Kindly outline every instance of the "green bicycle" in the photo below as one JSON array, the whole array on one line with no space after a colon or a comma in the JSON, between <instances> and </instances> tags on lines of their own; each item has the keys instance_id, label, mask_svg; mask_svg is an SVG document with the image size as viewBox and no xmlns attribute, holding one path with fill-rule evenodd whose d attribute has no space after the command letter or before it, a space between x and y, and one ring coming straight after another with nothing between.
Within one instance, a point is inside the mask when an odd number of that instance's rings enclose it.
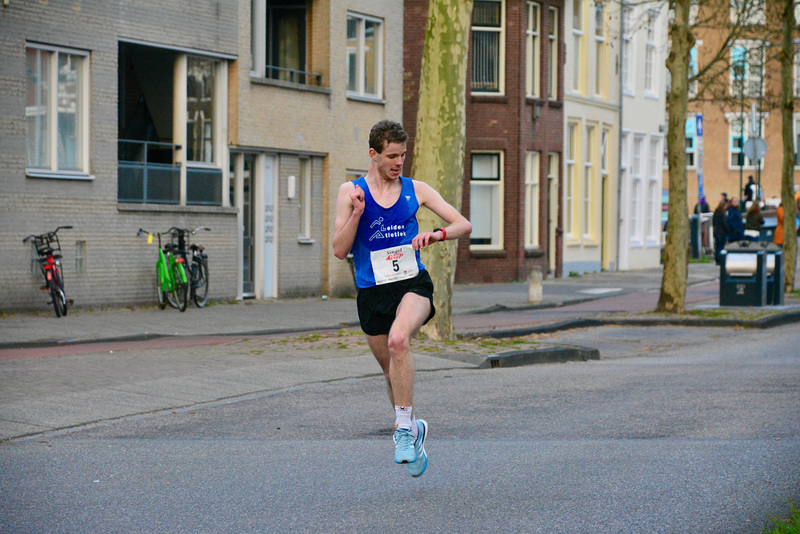
<instances>
[{"instance_id":1,"label":"green bicycle","mask_svg":"<svg viewBox=\"0 0 800 534\"><path fill-rule=\"evenodd\" d=\"M185 269L183 252L179 250L178 244L170 242L162 247L161 237L162 233L146 231L140 228L136 235L148 234L148 243L152 243L154 234L158 237L158 246L159 254L156 266L156 284L159 308L164 309L167 303L183 312L187 308L189 286L187 274ZM175 235L181 231L177 228L173 227L162 234Z\"/></svg>"}]
</instances>

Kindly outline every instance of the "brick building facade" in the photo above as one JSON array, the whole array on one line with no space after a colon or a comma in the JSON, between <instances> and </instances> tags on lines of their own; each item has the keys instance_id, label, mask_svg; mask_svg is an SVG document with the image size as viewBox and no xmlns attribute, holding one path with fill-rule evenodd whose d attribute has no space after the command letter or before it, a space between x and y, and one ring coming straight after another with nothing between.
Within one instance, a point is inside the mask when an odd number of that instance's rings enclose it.
<instances>
[{"instance_id":1,"label":"brick building facade","mask_svg":"<svg viewBox=\"0 0 800 534\"><path fill-rule=\"evenodd\" d=\"M457 282L501 282L528 278L531 268L538 265L546 274L561 275L560 199L562 194L561 159L563 140L562 66L563 1L533 2L521 0L475 1L468 65L466 105L466 146L462 212L473 224L472 236L459 242L456 276ZM406 72L404 114L405 127L410 136L405 172L410 172L413 155L417 100L428 0L406 0L404 66Z\"/></svg>"}]
</instances>

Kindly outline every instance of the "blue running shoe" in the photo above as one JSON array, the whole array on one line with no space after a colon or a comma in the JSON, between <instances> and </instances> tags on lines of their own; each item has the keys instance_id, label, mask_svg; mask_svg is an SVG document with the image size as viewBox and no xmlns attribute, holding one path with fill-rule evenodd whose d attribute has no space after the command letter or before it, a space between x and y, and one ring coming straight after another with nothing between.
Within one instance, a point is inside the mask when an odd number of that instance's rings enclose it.
<instances>
[{"instance_id":1,"label":"blue running shoe","mask_svg":"<svg viewBox=\"0 0 800 534\"><path fill-rule=\"evenodd\" d=\"M394 460L398 464L414 462L417 458L414 445L414 438L411 430L403 429L397 429L394 434L394 441L396 445Z\"/></svg>"},{"instance_id":2,"label":"blue running shoe","mask_svg":"<svg viewBox=\"0 0 800 534\"><path fill-rule=\"evenodd\" d=\"M428 425L426 421L421 419L416 419L418 434L416 441L414 443L414 447L417 457L415 461L408 464L408 469L411 476L416 477L421 476L426 470L428 463L428 458L424 448L424 442L428 433Z\"/></svg>"}]
</instances>

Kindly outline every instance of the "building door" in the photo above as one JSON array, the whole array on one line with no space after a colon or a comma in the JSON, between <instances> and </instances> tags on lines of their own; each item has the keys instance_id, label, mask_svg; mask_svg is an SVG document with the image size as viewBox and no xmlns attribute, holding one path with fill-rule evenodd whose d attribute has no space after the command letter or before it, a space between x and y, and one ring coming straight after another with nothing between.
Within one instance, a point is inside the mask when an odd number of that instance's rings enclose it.
<instances>
[{"instance_id":1,"label":"building door","mask_svg":"<svg viewBox=\"0 0 800 534\"><path fill-rule=\"evenodd\" d=\"M242 180L243 189L242 206L242 277L242 292L244 298L252 298L255 294L254 264L255 256L254 222L255 192L253 171L255 167L256 156L252 154L246 154L244 158Z\"/></svg>"},{"instance_id":2,"label":"building door","mask_svg":"<svg viewBox=\"0 0 800 534\"><path fill-rule=\"evenodd\" d=\"M559 200L558 196L559 184L559 155L551 152L548 156L548 183L549 187L548 196L549 203L548 210L548 264L549 272L555 277L557 270L557 233L559 210Z\"/></svg>"},{"instance_id":3,"label":"building door","mask_svg":"<svg viewBox=\"0 0 800 534\"><path fill-rule=\"evenodd\" d=\"M263 159L263 179L264 225L264 244L263 248L264 270L263 294L264 298L277 298L277 270L276 266L277 246L276 240L277 209L275 204L276 196L275 191L276 181L275 177L277 164L275 156L265 155Z\"/></svg>"}]
</instances>

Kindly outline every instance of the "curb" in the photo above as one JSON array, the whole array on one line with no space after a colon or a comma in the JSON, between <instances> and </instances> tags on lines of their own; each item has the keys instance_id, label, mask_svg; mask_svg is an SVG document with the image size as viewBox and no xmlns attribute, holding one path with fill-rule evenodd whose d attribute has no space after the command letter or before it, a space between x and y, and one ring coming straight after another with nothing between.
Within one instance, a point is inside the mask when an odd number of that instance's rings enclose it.
<instances>
[{"instance_id":1,"label":"curb","mask_svg":"<svg viewBox=\"0 0 800 534\"><path fill-rule=\"evenodd\" d=\"M600 353L598 349L575 346L553 346L536 349L526 350L508 351L500 353L485 355L455 354L444 354L436 356L446 359L459 361L473 365L478 369L508 368L547 363L563 363L574 361L600 360Z\"/></svg>"}]
</instances>

